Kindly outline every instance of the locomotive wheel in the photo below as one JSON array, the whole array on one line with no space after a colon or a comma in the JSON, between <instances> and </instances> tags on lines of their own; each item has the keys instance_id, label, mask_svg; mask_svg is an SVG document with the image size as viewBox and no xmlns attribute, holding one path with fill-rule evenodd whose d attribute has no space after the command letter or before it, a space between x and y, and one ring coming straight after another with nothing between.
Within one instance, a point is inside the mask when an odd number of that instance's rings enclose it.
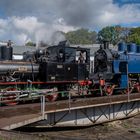
<instances>
[{"instance_id":1,"label":"locomotive wheel","mask_svg":"<svg viewBox=\"0 0 140 140\"><path fill-rule=\"evenodd\" d=\"M112 85L108 85L104 87L104 91L106 95L112 95L115 87L115 85L110 86Z\"/></svg>"},{"instance_id":2,"label":"locomotive wheel","mask_svg":"<svg viewBox=\"0 0 140 140\"><path fill-rule=\"evenodd\" d=\"M128 88L123 90L123 93L126 94L130 94L134 91L135 87L135 83L133 81L129 80L129 90Z\"/></svg>"},{"instance_id":3,"label":"locomotive wheel","mask_svg":"<svg viewBox=\"0 0 140 140\"><path fill-rule=\"evenodd\" d=\"M15 101L16 97L16 94L14 93L10 94L9 95L7 94L4 95L4 99L3 102L4 100L7 101L3 104L9 106L13 105L17 105L18 103L18 101ZM15 88L9 88L5 91L15 91L17 89Z\"/></svg>"},{"instance_id":4,"label":"locomotive wheel","mask_svg":"<svg viewBox=\"0 0 140 140\"><path fill-rule=\"evenodd\" d=\"M47 95L46 97L46 101L51 102L56 101L58 97L58 93L54 93L54 94Z\"/></svg>"},{"instance_id":5,"label":"locomotive wheel","mask_svg":"<svg viewBox=\"0 0 140 140\"><path fill-rule=\"evenodd\" d=\"M123 92L126 94L131 94L133 90L133 88L129 88L129 90L127 89L126 88Z\"/></svg>"}]
</instances>

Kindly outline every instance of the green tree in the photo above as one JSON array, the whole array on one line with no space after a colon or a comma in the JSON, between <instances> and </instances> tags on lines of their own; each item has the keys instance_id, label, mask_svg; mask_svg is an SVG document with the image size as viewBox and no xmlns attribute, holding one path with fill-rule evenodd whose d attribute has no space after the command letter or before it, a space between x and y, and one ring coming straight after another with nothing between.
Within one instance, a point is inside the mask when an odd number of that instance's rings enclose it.
<instances>
[{"instance_id":1,"label":"green tree","mask_svg":"<svg viewBox=\"0 0 140 140\"><path fill-rule=\"evenodd\" d=\"M127 43L129 42L129 38L130 34L131 30L130 32L131 28L123 27L121 27L120 34L120 40L121 40Z\"/></svg>"},{"instance_id":2,"label":"green tree","mask_svg":"<svg viewBox=\"0 0 140 140\"><path fill-rule=\"evenodd\" d=\"M104 28L100 31L99 30L98 37L99 42L101 42L105 40L106 41L108 41L114 45L115 45L119 42L120 38L121 27L119 26L108 26Z\"/></svg>"},{"instance_id":3,"label":"green tree","mask_svg":"<svg viewBox=\"0 0 140 140\"><path fill-rule=\"evenodd\" d=\"M140 45L140 27L136 27L138 28L131 28L130 33L130 35L128 37L128 42L133 42L139 45Z\"/></svg>"},{"instance_id":4,"label":"green tree","mask_svg":"<svg viewBox=\"0 0 140 140\"><path fill-rule=\"evenodd\" d=\"M36 44L36 43L30 41L26 43L25 46L34 46L35 48Z\"/></svg>"},{"instance_id":5,"label":"green tree","mask_svg":"<svg viewBox=\"0 0 140 140\"><path fill-rule=\"evenodd\" d=\"M69 40L71 44L91 44L96 43L96 41L97 33L94 31L90 31L87 29L82 29L84 28L80 29L79 29L75 31L71 31L67 33L66 34L66 39Z\"/></svg>"}]
</instances>

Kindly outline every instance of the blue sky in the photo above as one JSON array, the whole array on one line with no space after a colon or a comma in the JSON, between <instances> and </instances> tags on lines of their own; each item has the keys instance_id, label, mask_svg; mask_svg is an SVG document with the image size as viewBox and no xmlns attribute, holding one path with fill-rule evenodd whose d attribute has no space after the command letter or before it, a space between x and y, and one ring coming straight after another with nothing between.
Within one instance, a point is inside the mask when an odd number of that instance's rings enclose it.
<instances>
[{"instance_id":1,"label":"blue sky","mask_svg":"<svg viewBox=\"0 0 140 140\"><path fill-rule=\"evenodd\" d=\"M37 42L40 40L43 40L47 42L51 42L53 37L54 32L58 30L66 32L74 30L81 28L88 28L91 30L99 30L106 26L116 25L120 25L128 27L136 27L140 26L140 0L35 0L0 0L0 40L7 40L11 39L18 44L23 44L29 40L33 40ZM63 38L61 35L59 39Z\"/></svg>"},{"instance_id":2,"label":"blue sky","mask_svg":"<svg viewBox=\"0 0 140 140\"><path fill-rule=\"evenodd\" d=\"M134 5L136 6L134 7L139 7L140 10L140 0L113 0L114 3L117 4L121 7L127 5L131 5L129 6ZM127 23L123 22L125 23L120 23L121 26L128 27L135 27L140 26L140 22L134 22L136 21L129 23ZM129 14L129 13L128 12L128 14Z\"/></svg>"},{"instance_id":3,"label":"blue sky","mask_svg":"<svg viewBox=\"0 0 140 140\"><path fill-rule=\"evenodd\" d=\"M115 4L116 3L117 3L121 5L126 4L135 4L140 3L140 0L113 0Z\"/></svg>"}]
</instances>

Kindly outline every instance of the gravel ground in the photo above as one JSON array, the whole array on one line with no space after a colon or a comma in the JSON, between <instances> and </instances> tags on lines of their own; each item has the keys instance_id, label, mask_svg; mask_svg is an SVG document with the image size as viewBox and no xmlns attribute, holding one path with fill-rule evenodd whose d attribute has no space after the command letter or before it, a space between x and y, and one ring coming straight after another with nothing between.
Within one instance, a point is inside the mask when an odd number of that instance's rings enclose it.
<instances>
[{"instance_id":1,"label":"gravel ground","mask_svg":"<svg viewBox=\"0 0 140 140\"><path fill-rule=\"evenodd\" d=\"M17 130L15 131L0 131L0 140L139 140L140 138L140 114L136 116L135 117L124 120L121 120L103 124L86 128L72 129L71 130L67 128L67 129L60 130L58 129L54 131L51 131L45 128L41 128L35 129L31 128L25 129L27 128ZM22 132L18 130L25 130L23 131ZM29 131L31 132L26 132Z\"/></svg>"}]
</instances>

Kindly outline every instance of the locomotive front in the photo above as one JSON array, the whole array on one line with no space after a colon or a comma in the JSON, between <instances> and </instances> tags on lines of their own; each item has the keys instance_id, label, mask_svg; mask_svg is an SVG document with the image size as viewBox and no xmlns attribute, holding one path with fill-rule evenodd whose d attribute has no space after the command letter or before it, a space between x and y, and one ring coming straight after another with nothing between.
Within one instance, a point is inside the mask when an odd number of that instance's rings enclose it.
<instances>
[{"instance_id":1,"label":"locomotive front","mask_svg":"<svg viewBox=\"0 0 140 140\"><path fill-rule=\"evenodd\" d=\"M27 81L29 79L33 81L36 77L39 71L39 65L33 62L18 61L14 60L13 59L13 50L12 46L0 46L0 82L23 81Z\"/></svg>"},{"instance_id":2,"label":"locomotive front","mask_svg":"<svg viewBox=\"0 0 140 140\"><path fill-rule=\"evenodd\" d=\"M109 44L106 42L104 42L104 45L100 47L100 49L95 53L94 72L91 78L93 81L93 87L96 87L96 89L102 89L102 92L110 94L114 93L123 92L125 93L137 91L139 92L140 90L140 65L140 46L137 45L133 43L127 44L123 43L119 43L118 46L118 51L116 51L109 49Z\"/></svg>"},{"instance_id":3,"label":"locomotive front","mask_svg":"<svg viewBox=\"0 0 140 140\"><path fill-rule=\"evenodd\" d=\"M116 52L109 49L109 42L104 42L100 47L100 48L96 53L95 51L94 66L94 75L95 79L104 79L108 80L112 79L113 73L113 66L112 64L114 59L117 58L117 54Z\"/></svg>"}]
</instances>

